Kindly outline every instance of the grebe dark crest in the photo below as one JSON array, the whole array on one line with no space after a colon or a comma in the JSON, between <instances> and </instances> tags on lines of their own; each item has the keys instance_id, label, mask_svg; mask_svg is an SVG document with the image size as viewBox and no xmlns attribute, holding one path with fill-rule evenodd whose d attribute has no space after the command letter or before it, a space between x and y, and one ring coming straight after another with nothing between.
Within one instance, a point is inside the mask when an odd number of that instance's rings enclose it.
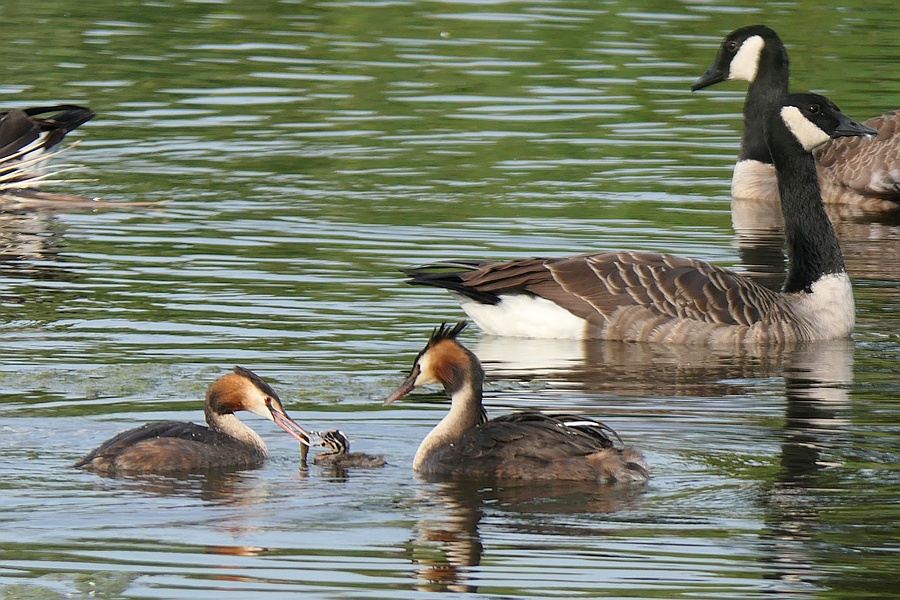
<instances>
[{"instance_id":1,"label":"grebe dark crest","mask_svg":"<svg viewBox=\"0 0 900 600\"><path fill-rule=\"evenodd\" d=\"M55 173L47 173L45 169L48 160L55 155L54 149L67 134L95 116L90 108L71 105L37 107L0 113L0 191L33 188L51 182L49 178ZM40 116L48 113L56 113L49 116Z\"/></svg>"},{"instance_id":2,"label":"grebe dark crest","mask_svg":"<svg viewBox=\"0 0 900 600\"><path fill-rule=\"evenodd\" d=\"M384 466L386 462L383 457L357 452L350 452L350 440L341 430L333 429L322 432L315 432L321 439L323 444L329 450L319 453L313 460L314 464L330 465L338 467L375 468Z\"/></svg>"},{"instance_id":3,"label":"grebe dark crest","mask_svg":"<svg viewBox=\"0 0 900 600\"><path fill-rule=\"evenodd\" d=\"M258 467L263 464L269 455L266 445L256 432L243 423L233 414L237 411L245 410L273 421L303 445L309 446L310 435L289 417L274 389L259 376L244 367L236 366L233 372L221 377L211 384L206 395L205 414L208 427L186 422L170 421L151 422L144 425L118 434L73 465L105 474L124 474L174 472L201 472L218 469L237 469Z\"/></svg>"},{"instance_id":4,"label":"grebe dark crest","mask_svg":"<svg viewBox=\"0 0 900 600\"><path fill-rule=\"evenodd\" d=\"M618 435L606 425L582 416L567 414L547 414L536 411L524 411L489 419L482 405L484 373L477 357L456 339L467 324L464 320L451 327L445 323L434 330L427 344L417 357L409 376L394 394L385 401L385 406L406 395L416 387L440 382L451 398L450 412L423 440L416 453L413 465L414 470L425 475L498 480L591 480L603 483L644 482L648 477L648 468L641 453L634 449L617 447Z\"/></svg>"},{"instance_id":5,"label":"grebe dark crest","mask_svg":"<svg viewBox=\"0 0 900 600\"><path fill-rule=\"evenodd\" d=\"M613 251L558 258L533 258L504 261L459 261L406 269L411 284L445 287L458 299L463 309L486 333L521 337L593 339L690 344L733 345L776 345L850 337L855 323L854 297L837 236L824 208L816 174L813 150L834 137L875 135L876 131L852 121L826 98L811 93L784 96L767 114L766 139L778 177L788 254L788 273L782 292L773 291L742 275L699 260L649 252Z\"/></svg>"}]
</instances>

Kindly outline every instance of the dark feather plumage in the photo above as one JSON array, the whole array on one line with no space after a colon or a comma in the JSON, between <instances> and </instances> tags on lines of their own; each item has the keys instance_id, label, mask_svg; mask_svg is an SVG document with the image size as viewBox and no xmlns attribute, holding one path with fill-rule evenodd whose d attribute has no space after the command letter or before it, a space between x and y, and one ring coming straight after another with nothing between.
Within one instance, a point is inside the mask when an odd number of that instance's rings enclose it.
<instances>
[{"instance_id":1,"label":"dark feather plumage","mask_svg":"<svg viewBox=\"0 0 900 600\"><path fill-rule=\"evenodd\" d=\"M695 259L645 252L603 252L562 258L533 258L502 262L471 263L465 266L473 270L436 273L429 268L407 269L410 284L440 287L456 291L469 298L490 297L495 299L508 294L526 294L546 299L591 323L598 338L639 340L634 324L642 331L675 319L690 320L713 325L740 326L748 327L763 320L778 321L789 312L783 296L729 270Z\"/></svg>"},{"instance_id":2,"label":"dark feather plumage","mask_svg":"<svg viewBox=\"0 0 900 600\"><path fill-rule=\"evenodd\" d=\"M531 411L520 411L489 420L482 403L483 371L478 357L455 339L466 323L461 322L451 328L445 323L436 328L422 352L417 356L410 376L385 403L390 404L408 393L416 386L440 382L451 397L451 410L421 443L414 460L414 469L424 475L443 477L506 480L578 480L604 483L645 481L649 475L642 454L632 449L617 447L618 434L604 424L580 415Z\"/></svg>"},{"instance_id":3,"label":"dark feather plumage","mask_svg":"<svg viewBox=\"0 0 900 600\"><path fill-rule=\"evenodd\" d=\"M232 437L194 423L174 421L160 421L145 424L118 434L75 463L75 468L88 467L99 473L112 474L117 470L116 464L128 464L131 472L169 471L173 472L202 471L223 467L227 461L228 468L249 468L264 464L266 453L250 453Z\"/></svg>"},{"instance_id":4,"label":"dark feather plumage","mask_svg":"<svg viewBox=\"0 0 900 600\"><path fill-rule=\"evenodd\" d=\"M54 149L63 139L70 132L95 116L94 112L89 108L72 105L60 105L16 110L0 113L0 189L25 189L38 186L45 182L44 168ZM56 113L49 116L40 116L48 113Z\"/></svg>"},{"instance_id":5,"label":"dark feather plumage","mask_svg":"<svg viewBox=\"0 0 900 600\"><path fill-rule=\"evenodd\" d=\"M469 431L460 438L431 454L421 474L461 478L511 480L590 480L606 483L642 481L650 476L641 454L632 449L616 447L613 437L619 436L608 426L585 417L530 411L522 411L491 419Z\"/></svg>"}]
</instances>

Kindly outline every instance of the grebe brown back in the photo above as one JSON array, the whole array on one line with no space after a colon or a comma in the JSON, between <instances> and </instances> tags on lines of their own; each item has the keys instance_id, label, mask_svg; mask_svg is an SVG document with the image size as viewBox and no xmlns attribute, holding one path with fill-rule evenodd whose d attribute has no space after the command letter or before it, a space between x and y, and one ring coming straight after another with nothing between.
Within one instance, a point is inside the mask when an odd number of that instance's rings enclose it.
<instances>
[{"instance_id":1,"label":"grebe brown back","mask_svg":"<svg viewBox=\"0 0 900 600\"><path fill-rule=\"evenodd\" d=\"M644 482L648 477L648 468L642 454L634 449L617 447L613 440L619 436L606 425L582 416L565 414L547 414L535 411L522 411L488 420L482 401L484 373L477 357L455 339L467 324L464 320L451 327L445 323L434 330L427 344L417 357L409 377L384 403L390 404L422 385L440 382L451 397L451 410L422 442L415 456L413 469L421 474L465 478L504 480L589 480L605 483Z\"/></svg>"},{"instance_id":2,"label":"grebe brown back","mask_svg":"<svg viewBox=\"0 0 900 600\"><path fill-rule=\"evenodd\" d=\"M95 116L90 108L72 105L59 105L57 106L37 107L0 113L0 190L32 188L47 182L44 169L47 161L52 155L54 147L58 145L67 134ZM47 113L56 113L49 116L41 116Z\"/></svg>"},{"instance_id":3,"label":"grebe brown back","mask_svg":"<svg viewBox=\"0 0 900 600\"><path fill-rule=\"evenodd\" d=\"M313 460L314 464L327 465L348 468L354 467L359 468L375 468L384 466L386 462L383 457L357 452L349 452L350 441L342 431L335 429L317 433L328 450L317 455Z\"/></svg>"},{"instance_id":4,"label":"grebe brown back","mask_svg":"<svg viewBox=\"0 0 900 600\"><path fill-rule=\"evenodd\" d=\"M274 389L260 377L246 368L235 366L233 372L221 377L211 384L206 395L205 414L209 428L189 422L167 421L153 422L119 433L73 465L105 474L125 474L171 472L202 472L217 469L237 469L258 467L269 457L268 449L258 434L234 416L235 411L245 410L273 421L302 444L309 446L310 436L288 416Z\"/></svg>"}]
</instances>

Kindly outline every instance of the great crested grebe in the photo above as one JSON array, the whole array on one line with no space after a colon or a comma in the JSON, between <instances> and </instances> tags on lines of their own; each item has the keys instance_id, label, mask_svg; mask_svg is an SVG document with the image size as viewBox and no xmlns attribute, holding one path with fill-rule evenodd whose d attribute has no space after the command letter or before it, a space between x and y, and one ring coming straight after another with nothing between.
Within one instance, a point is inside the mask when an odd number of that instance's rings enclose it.
<instances>
[{"instance_id":1,"label":"great crested grebe","mask_svg":"<svg viewBox=\"0 0 900 600\"><path fill-rule=\"evenodd\" d=\"M767 201L777 200L779 194L775 171L765 135L766 116L789 91L789 60L784 44L775 31L763 25L754 25L737 29L726 36L712 64L706 72L692 84L691 90L696 91L727 80L742 80L750 82L743 110L744 124L741 146L732 181L732 195L739 198ZM856 204L864 208L889 209L900 207L900 111L894 111L871 119L863 123L879 132L876 138L859 137L843 138L827 142L815 151L819 180L824 202Z\"/></svg>"},{"instance_id":2,"label":"great crested grebe","mask_svg":"<svg viewBox=\"0 0 900 600\"><path fill-rule=\"evenodd\" d=\"M489 334L542 338L606 339L643 342L733 344L776 344L843 338L851 334L855 321L854 299L837 236L822 203L812 150L830 138L878 133L849 119L827 98L812 94L787 95L768 116L767 140L778 175L788 252L788 272L782 292L773 291L739 274L699 260L646 252L613 251L549 259L533 258L504 261L457 261L404 270L412 284L447 288L483 330Z\"/></svg>"},{"instance_id":3,"label":"great crested grebe","mask_svg":"<svg viewBox=\"0 0 900 600\"><path fill-rule=\"evenodd\" d=\"M463 321L451 327L445 323L434 330L426 346L418 355L408 378L383 404L387 405L410 393L415 387L440 382L451 397L451 410L422 442L414 458L413 469L424 475L500 480L575 480L614 483L642 482L648 478L648 468L641 453L634 449L616 447L613 437L620 439L613 430L602 423L577 415L523 411L489 419L482 405L483 370L477 357L456 339L467 323Z\"/></svg>"},{"instance_id":4,"label":"great crested grebe","mask_svg":"<svg viewBox=\"0 0 900 600\"><path fill-rule=\"evenodd\" d=\"M153 422L119 433L73 465L109 475L124 474L174 472L202 472L211 470L251 468L260 466L269 456L267 447L258 434L234 416L235 411L245 410L273 421L302 444L308 447L311 437L288 416L278 396L271 386L250 370L236 365L233 372L221 377L211 384L206 395L205 415L209 428L189 422L169 421Z\"/></svg>"},{"instance_id":5,"label":"great crested grebe","mask_svg":"<svg viewBox=\"0 0 900 600\"><path fill-rule=\"evenodd\" d=\"M314 464L327 465L338 467L375 468L384 466L386 462L383 457L357 452L349 452L350 441L342 431L335 429L322 432L316 432L328 450L317 455L313 460Z\"/></svg>"},{"instance_id":6,"label":"great crested grebe","mask_svg":"<svg viewBox=\"0 0 900 600\"><path fill-rule=\"evenodd\" d=\"M46 162L53 154L53 150L67 134L95 116L90 108L72 105L59 105L57 106L37 107L0 113L0 191L14 189L24 189L37 187L47 182L48 175L44 169ZM48 113L56 113L49 116L40 116Z\"/></svg>"}]
</instances>

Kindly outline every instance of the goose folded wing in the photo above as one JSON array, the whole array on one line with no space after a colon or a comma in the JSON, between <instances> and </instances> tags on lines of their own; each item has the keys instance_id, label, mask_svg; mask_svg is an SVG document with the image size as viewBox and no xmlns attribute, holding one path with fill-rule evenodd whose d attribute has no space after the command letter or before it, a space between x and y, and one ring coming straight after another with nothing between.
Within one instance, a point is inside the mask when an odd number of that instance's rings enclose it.
<instances>
[{"instance_id":1,"label":"goose folded wing","mask_svg":"<svg viewBox=\"0 0 900 600\"><path fill-rule=\"evenodd\" d=\"M654 253L628 252L606 252L554 259L530 259L501 263L486 263L476 270L459 275L460 283L475 293L496 295L521 293L538 296L551 301L579 317L595 322L599 318L610 319L620 308L641 307L661 317L691 319L709 323L736 325L749 325L758 321L779 299L778 294L730 271L698 260Z\"/></svg>"}]
</instances>

